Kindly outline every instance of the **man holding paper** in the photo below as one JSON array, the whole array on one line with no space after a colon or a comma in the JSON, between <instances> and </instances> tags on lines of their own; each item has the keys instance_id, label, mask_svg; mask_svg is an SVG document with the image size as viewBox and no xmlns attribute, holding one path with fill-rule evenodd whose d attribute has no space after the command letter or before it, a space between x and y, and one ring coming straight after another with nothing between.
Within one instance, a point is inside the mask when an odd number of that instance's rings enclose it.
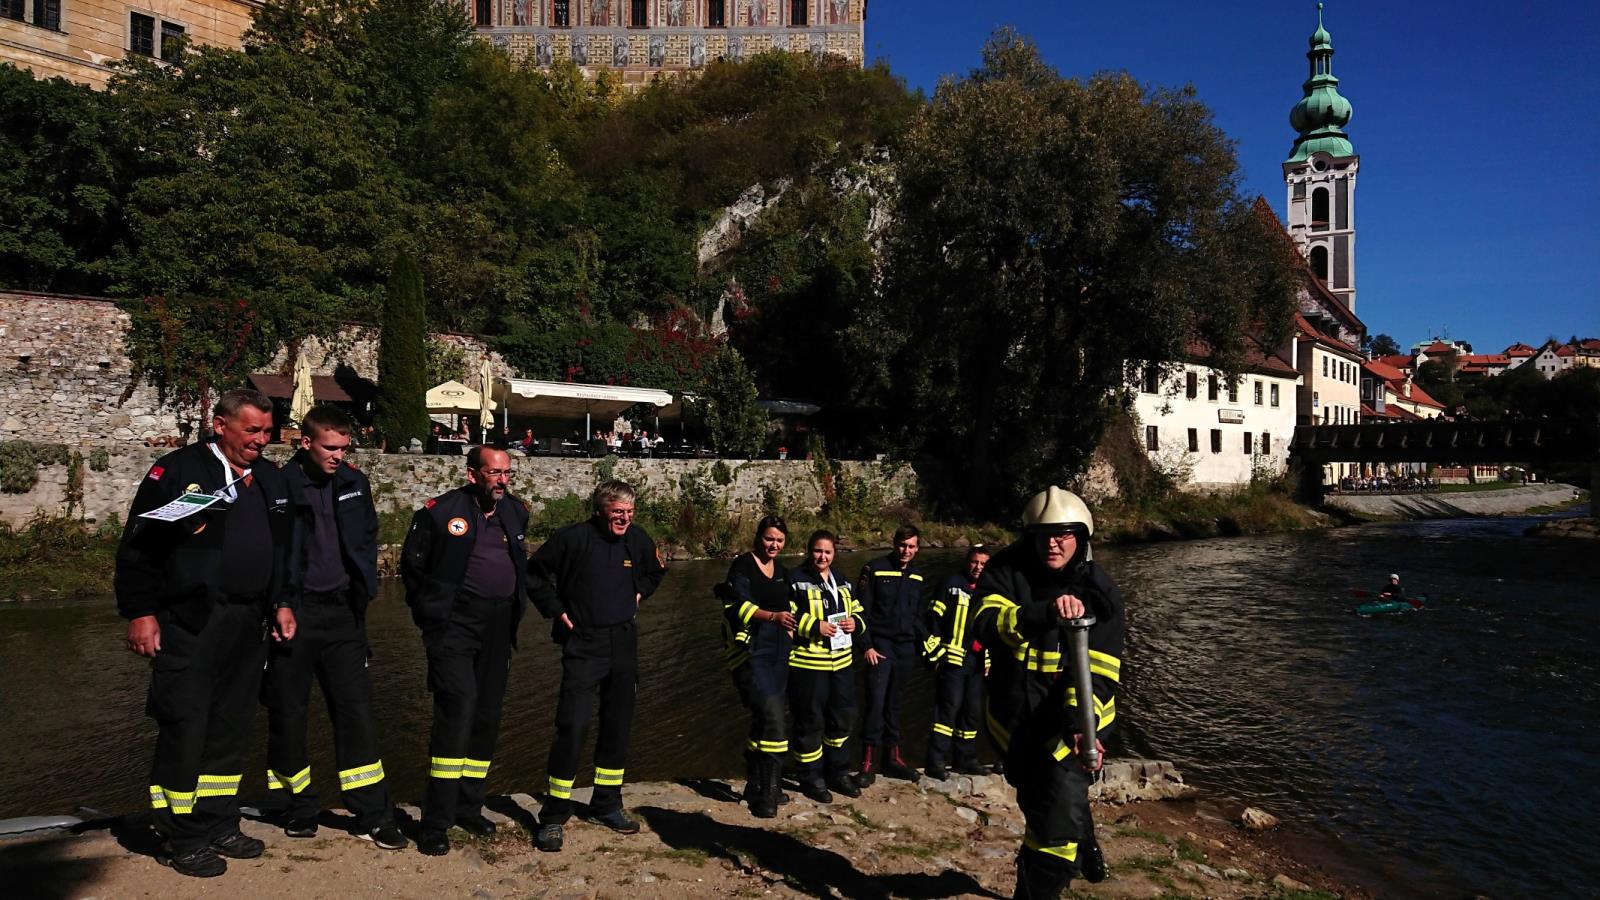
<instances>
[{"instance_id":1,"label":"man holding paper","mask_svg":"<svg viewBox=\"0 0 1600 900\"><path fill-rule=\"evenodd\" d=\"M272 402L252 389L224 392L214 408L214 441L188 445L157 460L139 485L117 553L114 584L120 614L128 620L127 647L151 660L152 677L146 709L159 728L149 790L156 826L167 841L162 861L184 875L209 878L227 871L223 856L241 859L260 857L263 843L240 832L237 798L265 655L264 622L271 616L274 640L292 639L296 623L290 609L272 611L281 591L290 529L286 482L276 466L259 455L271 436Z\"/></svg>"}]
</instances>

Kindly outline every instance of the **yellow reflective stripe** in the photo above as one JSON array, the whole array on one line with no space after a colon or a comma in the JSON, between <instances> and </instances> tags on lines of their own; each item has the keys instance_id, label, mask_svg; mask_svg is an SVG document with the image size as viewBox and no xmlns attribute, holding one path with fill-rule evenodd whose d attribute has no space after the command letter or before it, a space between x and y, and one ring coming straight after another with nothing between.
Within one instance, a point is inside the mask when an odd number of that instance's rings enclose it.
<instances>
[{"instance_id":1,"label":"yellow reflective stripe","mask_svg":"<svg viewBox=\"0 0 1600 900\"><path fill-rule=\"evenodd\" d=\"M801 616L797 623L797 630L801 636L808 633L817 620L809 611Z\"/></svg>"},{"instance_id":2,"label":"yellow reflective stripe","mask_svg":"<svg viewBox=\"0 0 1600 900\"><path fill-rule=\"evenodd\" d=\"M946 610L945 604L942 601L936 600L930 604L930 608L937 614L942 616Z\"/></svg>"},{"instance_id":3,"label":"yellow reflective stripe","mask_svg":"<svg viewBox=\"0 0 1600 900\"><path fill-rule=\"evenodd\" d=\"M574 781L570 779L562 779L551 776L547 779L549 783L548 792L551 797L561 799L570 799Z\"/></svg>"},{"instance_id":4,"label":"yellow reflective stripe","mask_svg":"<svg viewBox=\"0 0 1600 900\"><path fill-rule=\"evenodd\" d=\"M489 760L478 760L470 758L463 758L461 777L482 779L486 777L491 764Z\"/></svg>"},{"instance_id":5,"label":"yellow reflective stripe","mask_svg":"<svg viewBox=\"0 0 1600 900\"><path fill-rule=\"evenodd\" d=\"M1089 652L1091 674L1099 674L1120 684L1120 660L1116 657L1099 651L1091 650Z\"/></svg>"},{"instance_id":6,"label":"yellow reflective stripe","mask_svg":"<svg viewBox=\"0 0 1600 900\"><path fill-rule=\"evenodd\" d=\"M959 730L955 733L957 737L964 740L973 740L977 738L978 734L978 730Z\"/></svg>"},{"instance_id":7,"label":"yellow reflective stripe","mask_svg":"<svg viewBox=\"0 0 1600 900\"><path fill-rule=\"evenodd\" d=\"M757 749L761 752L779 754L788 752L790 743L786 740L782 741L768 741L762 740L757 747L751 749Z\"/></svg>"},{"instance_id":8,"label":"yellow reflective stripe","mask_svg":"<svg viewBox=\"0 0 1600 900\"><path fill-rule=\"evenodd\" d=\"M1017 630L1017 616L1019 608L1016 603L999 594L989 594L984 597L980 605L979 616L991 610L996 611L996 629L1003 641L1010 646L1019 649L1027 644Z\"/></svg>"},{"instance_id":9,"label":"yellow reflective stripe","mask_svg":"<svg viewBox=\"0 0 1600 900\"><path fill-rule=\"evenodd\" d=\"M243 778L242 774L236 775L209 775L203 774L198 777L196 797L215 797L236 795Z\"/></svg>"},{"instance_id":10,"label":"yellow reflective stripe","mask_svg":"<svg viewBox=\"0 0 1600 900\"><path fill-rule=\"evenodd\" d=\"M924 580L923 576L919 574L910 574L907 576L910 580L919 581Z\"/></svg>"},{"instance_id":11,"label":"yellow reflective stripe","mask_svg":"<svg viewBox=\"0 0 1600 900\"><path fill-rule=\"evenodd\" d=\"M597 766L595 774L595 786L620 787L623 783L625 769L612 769Z\"/></svg>"},{"instance_id":12,"label":"yellow reflective stripe","mask_svg":"<svg viewBox=\"0 0 1600 900\"><path fill-rule=\"evenodd\" d=\"M932 726L932 731L936 734L947 736L954 736L954 730L951 726L935 722Z\"/></svg>"},{"instance_id":13,"label":"yellow reflective stripe","mask_svg":"<svg viewBox=\"0 0 1600 900\"><path fill-rule=\"evenodd\" d=\"M1056 845L1045 845L1030 830L1025 832L1024 839L1024 846L1029 849L1055 856L1074 863L1077 855L1077 842L1072 842Z\"/></svg>"},{"instance_id":14,"label":"yellow reflective stripe","mask_svg":"<svg viewBox=\"0 0 1600 900\"><path fill-rule=\"evenodd\" d=\"M904 573L899 570L884 570L871 573L877 577L901 577Z\"/></svg>"},{"instance_id":15,"label":"yellow reflective stripe","mask_svg":"<svg viewBox=\"0 0 1600 900\"><path fill-rule=\"evenodd\" d=\"M1057 738L1054 745L1050 751L1053 758L1058 762L1063 760L1072 753L1072 748L1062 738Z\"/></svg>"},{"instance_id":16,"label":"yellow reflective stripe","mask_svg":"<svg viewBox=\"0 0 1600 900\"><path fill-rule=\"evenodd\" d=\"M170 808L174 814L186 814L192 812L196 802L197 792L184 792L166 788L159 785L151 785L149 789L152 809L165 809Z\"/></svg>"},{"instance_id":17,"label":"yellow reflective stripe","mask_svg":"<svg viewBox=\"0 0 1600 900\"><path fill-rule=\"evenodd\" d=\"M430 757L430 765L429 776L444 779L460 779L465 762L464 758L452 758Z\"/></svg>"},{"instance_id":18,"label":"yellow reflective stripe","mask_svg":"<svg viewBox=\"0 0 1600 900\"><path fill-rule=\"evenodd\" d=\"M758 611L759 607L749 601L742 601L740 605L738 615L741 622L748 626L754 614Z\"/></svg>"},{"instance_id":19,"label":"yellow reflective stripe","mask_svg":"<svg viewBox=\"0 0 1600 900\"><path fill-rule=\"evenodd\" d=\"M812 751L795 751L792 755L799 763L810 763L815 762L821 759L823 754L823 748L820 746Z\"/></svg>"},{"instance_id":20,"label":"yellow reflective stripe","mask_svg":"<svg viewBox=\"0 0 1600 900\"><path fill-rule=\"evenodd\" d=\"M1104 730L1116 718L1115 698L1114 697L1103 703L1095 697L1095 706L1098 722L1097 729Z\"/></svg>"},{"instance_id":21,"label":"yellow reflective stripe","mask_svg":"<svg viewBox=\"0 0 1600 900\"><path fill-rule=\"evenodd\" d=\"M844 747L848 740L848 736L834 738L824 737L824 743L827 747L836 749Z\"/></svg>"},{"instance_id":22,"label":"yellow reflective stripe","mask_svg":"<svg viewBox=\"0 0 1600 900\"><path fill-rule=\"evenodd\" d=\"M308 766L292 776L285 776L271 769L267 770L267 782L269 790L280 790L286 787L292 793L297 794L303 792L310 784L311 768Z\"/></svg>"},{"instance_id":23,"label":"yellow reflective stripe","mask_svg":"<svg viewBox=\"0 0 1600 900\"><path fill-rule=\"evenodd\" d=\"M346 791L375 784L382 781L385 776L381 760L371 764L340 771L338 775L341 789Z\"/></svg>"}]
</instances>

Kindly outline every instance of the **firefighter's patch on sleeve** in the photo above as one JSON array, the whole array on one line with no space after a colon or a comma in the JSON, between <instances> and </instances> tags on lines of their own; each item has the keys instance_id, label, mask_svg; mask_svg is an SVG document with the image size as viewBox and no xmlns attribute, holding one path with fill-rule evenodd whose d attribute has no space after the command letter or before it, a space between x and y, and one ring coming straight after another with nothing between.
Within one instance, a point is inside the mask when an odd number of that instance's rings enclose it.
<instances>
[{"instance_id":1,"label":"firefighter's patch on sleeve","mask_svg":"<svg viewBox=\"0 0 1600 900\"><path fill-rule=\"evenodd\" d=\"M159 481L164 473L164 467L157 465L151 468L147 476L148 479L154 481Z\"/></svg>"},{"instance_id":2,"label":"firefighter's patch on sleeve","mask_svg":"<svg viewBox=\"0 0 1600 900\"><path fill-rule=\"evenodd\" d=\"M461 517L456 517L449 520L447 524L447 530L451 535L459 537L465 535L468 530L468 524L466 519Z\"/></svg>"},{"instance_id":3,"label":"firefighter's patch on sleeve","mask_svg":"<svg viewBox=\"0 0 1600 900\"><path fill-rule=\"evenodd\" d=\"M431 498L426 500L424 504L424 508L431 509L436 506L437 502L437 498Z\"/></svg>"}]
</instances>

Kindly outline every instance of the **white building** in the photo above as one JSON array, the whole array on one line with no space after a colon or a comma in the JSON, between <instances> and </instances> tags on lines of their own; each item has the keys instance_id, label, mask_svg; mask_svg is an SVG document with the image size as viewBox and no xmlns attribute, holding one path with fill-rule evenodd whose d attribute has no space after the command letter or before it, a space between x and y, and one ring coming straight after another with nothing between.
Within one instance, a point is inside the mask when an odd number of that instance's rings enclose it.
<instances>
[{"instance_id":1,"label":"white building","mask_svg":"<svg viewBox=\"0 0 1600 900\"><path fill-rule=\"evenodd\" d=\"M1236 381L1200 361L1165 367L1145 367L1136 373L1133 386L1139 441L1156 468L1170 476L1182 487L1201 490L1223 489L1248 484L1254 476L1275 477L1285 472L1296 417L1295 396L1299 375L1290 361L1247 337L1244 369Z\"/></svg>"},{"instance_id":2,"label":"white building","mask_svg":"<svg viewBox=\"0 0 1600 900\"><path fill-rule=\"evenodd\" d=\"M1547 342L1529 362L1548 380L1573 366L1576 354L1572 347L1559 344L1553 340Z\"/></svg>"}]
</instances>

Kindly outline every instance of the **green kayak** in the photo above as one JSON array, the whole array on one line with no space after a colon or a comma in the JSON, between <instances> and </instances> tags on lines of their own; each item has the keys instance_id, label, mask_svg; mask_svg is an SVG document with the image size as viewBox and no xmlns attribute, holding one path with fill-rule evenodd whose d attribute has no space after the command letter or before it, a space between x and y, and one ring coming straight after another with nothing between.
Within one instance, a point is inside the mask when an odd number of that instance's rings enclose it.
<instances>
[{"instance_id":1,"label":"green kayak","mask_svg":"<svg viewBox=\"0 0 1600 900\"><path fill-rule=\"evenodd\" d=\"M1363 604L1356 607L1357 614L1368 615L1386 614L1411 611L1421 608L1426 601L1427 597L1417 597L1398 600L1389 600Z\"/></svg>"}]
</instances>

